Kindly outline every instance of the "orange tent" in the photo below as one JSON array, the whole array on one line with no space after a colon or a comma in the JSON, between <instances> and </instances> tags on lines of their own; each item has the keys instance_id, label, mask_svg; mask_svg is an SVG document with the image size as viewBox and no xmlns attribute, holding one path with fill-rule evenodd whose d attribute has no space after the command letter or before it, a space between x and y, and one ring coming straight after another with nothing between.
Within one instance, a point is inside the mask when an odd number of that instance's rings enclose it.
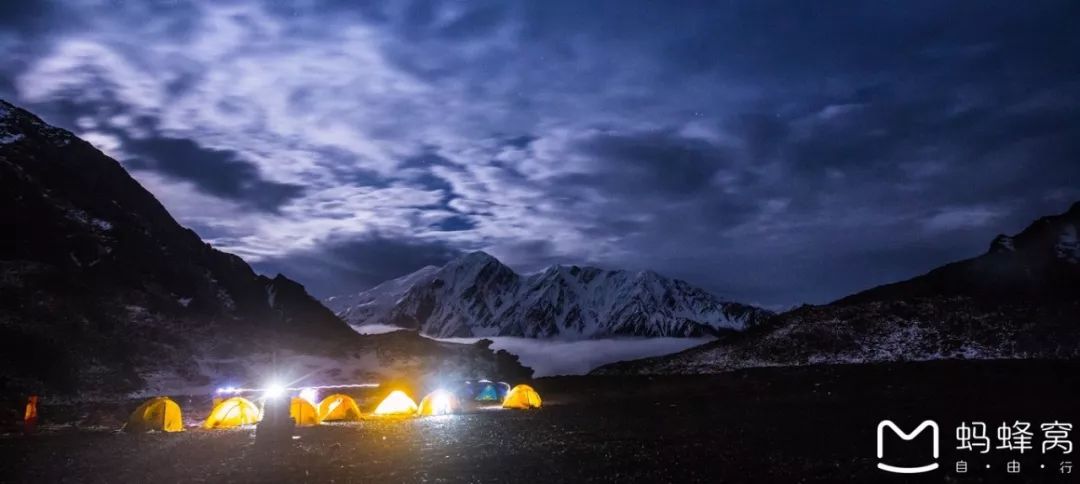
<instances>
[{"instance_id":1,"label":"orange tent","mask_svg":"<svg viewBox=\"0 0 1080 484\"><path fill-rule=\"evenodd\" d=\"M525 385L517 385L508 393L506 398L503 402L503 408L524 409L537 408L541 407L542 402L539 395L531 386Z\"/></svg>"},{"instance_id":2,"label":"orange tent","mask_svg":"<svg viewBox=\"0 0 1080 484\"><path fill-rule=\"evenodd\" d=\"M407 416L415 414L418 409L417 404L406 394L399 390L395 390L388 395L374 410L374 415L385 416Z\"/></svg>"},{"instance_id":3,"label":"orange tent","mask_svg":"<svg viewBox=\"0 0 1080 484\"><path fill-rule=\"evenodd\" d=\"M348 395L342 394L333 394L324 398L319 405L319 419L322 421L356 421L361 419L361 413L354 399Z\"/></svg>"},{"instance_id":4,"label":"orange tent","mask_svg":"<svg viewBox=\"0 0 1080 484\"><path fill-rule=\"evenodd\" d=\"M297 397L292 397L290 404L290 416L294 421L297 426L311 426L318 425L320 421L318 409L310 402L305 399Z\"/></svg>"},{"instance_id":5,"label":"orange tent","mask_svg":"<svg viewBox=\"0 0 1080 484\"><path fill-rule=\"evenodd\" d=\"M460 408L457 398L451 393L444 390L436 390L423 398L420 403L417 413L422 416L444 415L453 413Z\"/></svg>"},{"instance_id":6,"label":"orange tent","mask_svg":"<svg viewBox=\"0 0 1080 484\"><path fill-rule=\"evenodd\" d=\"M261 417L261 411L254 403L242 397L234 397L224 400L216 405L204 423L203 427L207 429L222 428L231 428L258 423Z\"/></svg>"},{"instance_id":7,"label":"orange tent","mask_svg":"<svg viewBox=\"0 0 1080 484\"><path fill-rule=\"evenodd\" d=\"M144 432L152 430L170 432L176 432L184 430L180 406L168 397L157 397L149 400L140 405L130 416L124 430L130 432Z\"/></svg>"}]
</instances>

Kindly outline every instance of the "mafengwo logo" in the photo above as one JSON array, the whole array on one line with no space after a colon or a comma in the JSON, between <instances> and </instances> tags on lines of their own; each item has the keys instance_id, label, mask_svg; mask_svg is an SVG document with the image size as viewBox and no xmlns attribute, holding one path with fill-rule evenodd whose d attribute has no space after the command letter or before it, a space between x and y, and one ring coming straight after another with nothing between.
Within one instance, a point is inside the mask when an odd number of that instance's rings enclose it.
<instances>
[{"instance_id":1,"label":"mafengwo logo","mask_svg":"<svg viewBox=\"0 0 1080 484\"><path fill-rule=\"evenodd\" d=\"M877 427L877 457L879 461L877 467L885 472L904 474L915 474L933 471L939 467L937 461L940 455L939 427L934 420L925 420L909 433L902 430L891 420L882 420ZM885 442L885 431L889 430L895 435L910 445L916 445L910 442L927 429L929 429L932 442L926 454L927 463L919 466L897 466L886 463Z\"/></svg>"}]
</instances>

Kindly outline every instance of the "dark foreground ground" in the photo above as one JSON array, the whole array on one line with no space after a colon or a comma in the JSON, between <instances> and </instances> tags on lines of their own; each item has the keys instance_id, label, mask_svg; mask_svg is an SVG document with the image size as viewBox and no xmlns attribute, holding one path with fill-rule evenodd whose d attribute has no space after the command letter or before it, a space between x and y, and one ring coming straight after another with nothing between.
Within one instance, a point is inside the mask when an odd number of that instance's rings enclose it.
<instances>
[{"instance_id":1,"label":"dark foreground ground","mask_svg":"<svg viewBox=\"0 0 1080 484\"><path fill-rule=\"evenodd\" d=\"M488 410L465 415L406 420L369 420L355 424L299 429L293 442L277 450L254 446L252 431L188 431L178 434L129 435L112 431L56 429L29 438L11 435L0 437L0 482L444 482L894 482L912 477L893 476L877 470L875 431L878 421L891 418L909 432L924 419L934 419L941 427L941 468L920 477L927 482L1078 482L1080 474L1061 475L1060 463L1080 454L1041 453L1040 423L1054 420L1080 424L1080 363L1032 362L952 362L748 370L718 376L646 378L584 377L542 379L533 384L545 399L545 408L533 412ZM956 450L955 428L961 421L986 421L995 447L997 425L1018 420L1032 422L1034 449L1022 454L996 448L982 455ZM921 436L912 441L887 440L886 451L890 462L920 464L930 458L930 443ZM1023 466L1020 474L1006 474L1005 463L1016 458ZM969 473L959 474L954 470L957 459L969 462ZM1075 429L1070 439L1079 444L1080 429Z\"/></svg>"}]
</instances>

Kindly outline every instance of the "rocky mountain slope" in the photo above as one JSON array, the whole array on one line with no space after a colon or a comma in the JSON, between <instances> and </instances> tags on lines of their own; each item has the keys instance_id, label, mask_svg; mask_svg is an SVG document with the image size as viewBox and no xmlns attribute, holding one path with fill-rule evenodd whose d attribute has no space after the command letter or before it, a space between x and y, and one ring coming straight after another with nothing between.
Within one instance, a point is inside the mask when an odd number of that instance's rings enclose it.
<instances>
[{"instance_id":1,"label":"rocky mountain slope","mask_svg":"<svg viewBox=\"0 0 1080 484\"><path fill-rule=\"evenodd\" d=\"M1077 237L1080 226L1080 202L1073 204L1064 214L1042 217L1014 236L999 235L991 242L988 252L977 257L945 265L926 274L909 280L881 286L841 299L840 304L942 296L961 296L996 301L1014 301L1034 303L1074 300L1080 297L1080 242Z\"/></svg>"},{"instance_id":2,"label":"rocky mountain slope","mask_svg":"<svg viewBox=\"0 0 1080 484\"><path fill-rule=\"evenodd\" d=\"M717 341L675 355L611 364L593 371L599 374L711 373L746 367L840 363L949 359L1032 358L1079 358L1080 352L1080 248L1077 243L1077 230L1080 226L1080 203L1075 203L1064 214L1043 217L1015 236L998 236L984 255L939 267L920 277L874 288L823 306L805 306L779 315L746 332L727 336Z\"/></svg>"},{"instance_id":3,"label":"rocky mountain slope","mask_svg":"<svg viewBox=\"0 0 1080 484\"><path fill-rule=\"evenodd\" d=\"M213 384L219 379L248 382L275 361L283 367L296 360L296 371L330 380L377 376L379 372L410 371L416 374L457 363L464 374L496 372L498 362L511 372L522 370L507 354L498 357L486 349L439 344L411 336L361 337L306 292L302 286L280 274L272 279L255 273L241 258L213 249L190 230L179 225L161 204L115 161L65 130L50 126L29 112L0 100L0 216L6 235L0 258L0 394L42 391L73 393L154 390L167 391Z\"/></svg>"},{"instance_id":4,"label":"rocky mountain slope","mask_svg":"<svg viewBox=\"0 0 1080 484\"><path fill-rule=\"evenodd\" d=\"M616 336L667 336L684 337L708 335L752 326L772 313L756 307L722 300L681 280L667 278L651 271L633 272L604 270L591 267L553 266L534 274L520 275L485 252L473 252L450 262L441 268L426 267L412 274L385 283L353 296L330 298L324 302L352 325L387 324L418 330L425 335L436 337L504 336L577 339Z\"/></svg>"}]
</instances>

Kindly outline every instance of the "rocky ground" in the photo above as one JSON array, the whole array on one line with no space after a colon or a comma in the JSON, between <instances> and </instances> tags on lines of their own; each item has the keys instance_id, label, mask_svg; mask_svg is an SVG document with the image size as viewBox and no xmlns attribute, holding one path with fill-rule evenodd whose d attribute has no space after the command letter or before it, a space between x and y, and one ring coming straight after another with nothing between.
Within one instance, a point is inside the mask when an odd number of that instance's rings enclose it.
<instances>
[{"instance_id":1,"label":"rocky ground","mask_svg":"<svg viewBox=\"0 0 1080 484\"><path fill-rule=\"evenodd\" d=\"M1040 421L1080 422L1080 363L1036 361L954 361L877 365L854 365L746 370L713 376L677 377L581 377L540 379L534 385L545 398L545 408L535 411L476 410L470 414L407 420L369 420L355 424L299 429L290 443L273 450L254 445L252 431L207 431L192 429L180 434L129 435L111 430L53 428L28 438L10 434L0 438L0 481L23 482L566 482L596 481L603 482L871 482L895 479L876 469L875 427L881 419L892 419L909 431L925 418L941 424L941 468L926 477L937 482L1043 481L1076 483L1077 477L1059 474L1059 463L1070 456L1040 453ZM1035 450L1022 454L995 449L983 455L956 450L955 427L964 421L987 421L991 440L1002 421L1033 421ZM897 440L889 441L889 460L903 464L929 452L928 444L905 447ZM1020 475L1006 475L1004 465L1015 457L1024 465ZM955 461L968 460L971 471L956 475Z\"/></svg>"}]
</instances>

